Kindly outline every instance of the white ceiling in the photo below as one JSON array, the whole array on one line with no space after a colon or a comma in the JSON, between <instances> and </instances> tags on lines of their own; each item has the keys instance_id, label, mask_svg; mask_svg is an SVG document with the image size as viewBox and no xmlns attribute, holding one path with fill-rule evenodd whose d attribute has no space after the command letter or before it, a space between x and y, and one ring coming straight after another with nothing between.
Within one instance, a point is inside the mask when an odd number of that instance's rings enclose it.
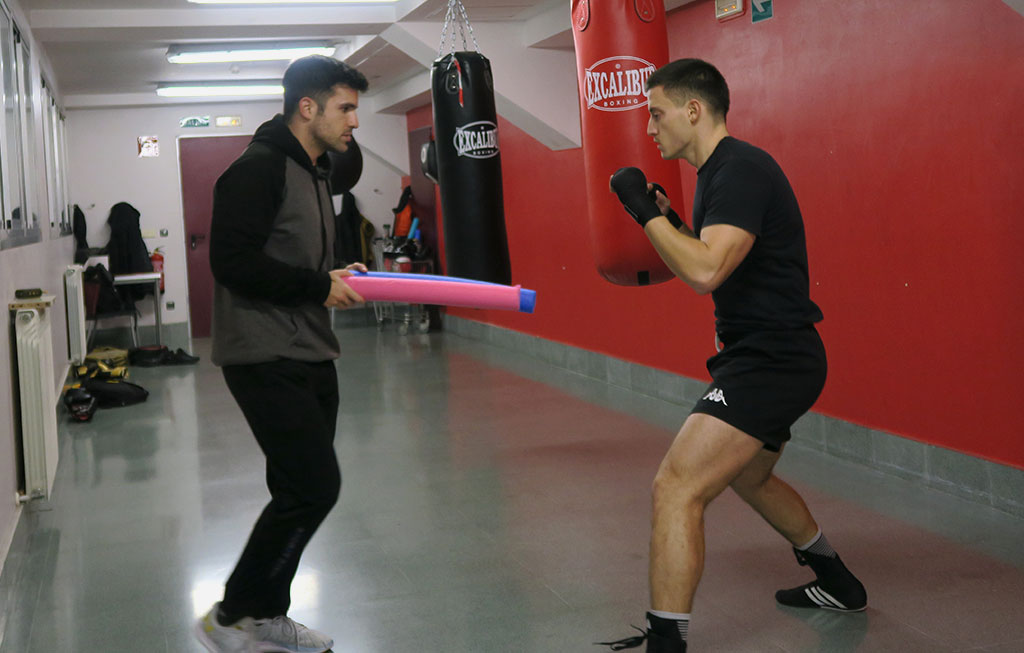
<instances>
[{"instance_id":1,"label":"white ceiling","mask_svg":"<svg viewBox=\"0 0 1024 653\"><path fill-rule=\"evenodd\" d=\"M448 0L401 0L393 5L302 5L276 8L263 5L197 5L184 0L20 0L37 43L42 45L54 69L55 83L64 96L90 96L114 95L154 93L157 83L191 81L232 81L281 78L287 63L200 64L179 65L166 62L167 47L178 44L249 41L260 42L308 39L345 43L336 55L359 68L371 81L371 95L425 70L423 64L377 36L395 22L438 22L438 37ZM527 19L552 6L563 6L568 28L568 6L561 0L463 0L471 21L515 21Z\"/></svg>"},{"instance_id":2,"label":"white ceiling","mask_svg":"<svg viewBox=\"0 0 1024 653\"><path fill-rule=\"evenodd\" d=\"M189 6L196 6L186 0L20 0L19 4L27 11L38 9L143 9L168 8L177 8Z\"/></svg>"}]
</instances>

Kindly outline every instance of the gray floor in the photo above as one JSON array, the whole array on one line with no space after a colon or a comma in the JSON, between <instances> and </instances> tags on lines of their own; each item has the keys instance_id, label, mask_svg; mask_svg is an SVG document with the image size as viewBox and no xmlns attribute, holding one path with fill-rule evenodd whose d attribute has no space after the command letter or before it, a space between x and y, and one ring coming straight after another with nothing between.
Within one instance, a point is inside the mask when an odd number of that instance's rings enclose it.
<instances>
[{"instance_id":1,"label":"gray floor","mask_svg":"<svg viewBox=\"0 0 1024 653\"><path fill-rule=\"evenodd\" d=\"M343 498L308 548L293 589L292 617L333 634L338 653L597 652L591 641L628 635L645 610L650 480L686 409L574 375L529 358L450 335L406 336L370 328L345 328L339 373L343 399L337 447L344 474ZM131 378L151 390L147 404L99 412L92 423L62 426L62 456L52 503L24 514L0 582L0 653L201 651L191 639L192 622L215 600L266 497L259 453L201 340L198 367L135 369ZM779 470L803 493L837 549L868 586L871 606L863 614L804 613L775 606L772 592L807 580L784 542L731 494L714 502L707 517L708 562L691 629L691 650L703 652L890 651L1024 651L1024 523L1019 519L791 445Z\"/></svg>"}]
</instances>

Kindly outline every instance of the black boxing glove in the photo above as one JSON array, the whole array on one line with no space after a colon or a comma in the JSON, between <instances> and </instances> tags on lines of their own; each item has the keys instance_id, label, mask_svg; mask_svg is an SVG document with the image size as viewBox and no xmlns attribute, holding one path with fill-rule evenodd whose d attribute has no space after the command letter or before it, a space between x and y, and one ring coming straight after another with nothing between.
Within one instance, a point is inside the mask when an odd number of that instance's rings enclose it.
<instances>
[{"instance_id":1,"label":"black boxing glove","mask_svg":"<svg viewBox=\"0 0 1024 653\"><path fill-rule=\"evenodd\" d=\"M668 214L665 214L667 218L675 229L678 230L684 223L676 211L670 207ZM667 191L656 182L652 182L652 188L648 193L651 199L656 201L656 192L661 192L667 199Z\"/></svg>"},{"instance_id":2,"label":"black boxing glove","mask_svg":"<svg viewBox=\"0 0 1024 653\"><path fill-rule=\"evenodd\" d=\"M635 167L623 167L616 171L611 178L610 186L626 210L642 228L651 220L662 215L656 203L648 193L646 177L642 171Z\"/></svg>"}]
</instances>

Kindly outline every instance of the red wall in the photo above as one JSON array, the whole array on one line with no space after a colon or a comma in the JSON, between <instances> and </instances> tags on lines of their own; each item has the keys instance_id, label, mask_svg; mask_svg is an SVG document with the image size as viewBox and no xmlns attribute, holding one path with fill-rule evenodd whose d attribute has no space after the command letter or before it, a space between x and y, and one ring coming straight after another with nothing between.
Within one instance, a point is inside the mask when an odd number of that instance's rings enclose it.
<instances>
[{"instance_id":1,"label":"red wall","mask_svg":"<svg viewBox=\"0 0 1024 653\"><path fill-rule=\"evenodd\" d=\"M813 296L826 315L820 326L830 357L830 380L815 410L848 421L1024 468L1024 423L1017 410L1017 375L1024 367L1020 336L1024 319L1024 226L1024 18L999 0L941 0L908 12L881 0L838 3L792 0L776 7L776 18L753 26L748 17L718 24L710 1L697 1L671 14L668 23L672 58L701 57L718 65L731 85L732 103L728 124L733 135L769 150L785 169L800 201L807 227ZM586 233L582 150L552 152L506 121L500 120L506 218L514 281L539 292L535 315L452 309L451 314L506 327L692 377L708 379L703 362L712 351L713 305L678 281L647 288L616 287L600 279L593 269ZM685 198L675 200L689 214L695 178L693 168L681 164ZM428 107L409 114L410 129L430 122Z\"/></svg>"}]
</instances>

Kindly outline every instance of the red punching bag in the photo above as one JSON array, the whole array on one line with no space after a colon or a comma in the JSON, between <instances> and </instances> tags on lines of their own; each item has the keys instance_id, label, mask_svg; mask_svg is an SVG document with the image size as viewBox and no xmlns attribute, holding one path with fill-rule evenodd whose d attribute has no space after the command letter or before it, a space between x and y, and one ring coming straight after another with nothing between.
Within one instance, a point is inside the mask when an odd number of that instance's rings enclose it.
<instances>
[{"instance_id":1,"label":"red punching bag","mask_svg":"<svg viewBox=\"0 0 1024 653\"><path fill-rule=\"evenodd\" d=\"M681 215L681 186L678 163L663 160L654 142L646 133L649 114L644 86L649 76L669 61L667 33L663 3L655 0L572 0L572 17L578 72L582 135L592 248L597 269L606 280L619 285L646 285L666 281L674 276L661 259L643 232L625 211L609 187L609 178L620 167L635 166L644 171L649 181L659 183L676 204L673 208Z\"/></svg>"}]
</instances>

